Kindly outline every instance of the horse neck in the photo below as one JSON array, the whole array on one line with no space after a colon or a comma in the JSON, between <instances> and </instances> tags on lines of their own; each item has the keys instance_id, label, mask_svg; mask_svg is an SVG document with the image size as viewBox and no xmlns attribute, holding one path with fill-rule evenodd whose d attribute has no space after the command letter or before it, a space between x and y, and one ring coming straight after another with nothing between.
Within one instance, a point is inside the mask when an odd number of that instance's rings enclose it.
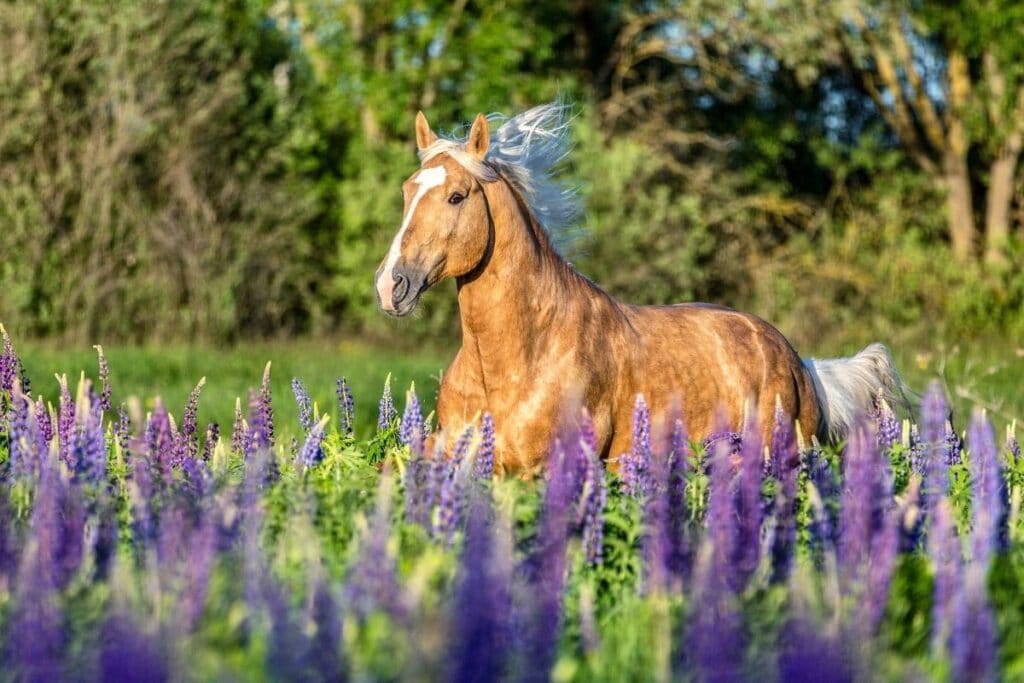
<instances>
[{"instance_id":1,"label":"horse neck","mask_svg":"<svg viewBox=\"0 0 1024 683\"><path fill-rule=\"evenodd\" d=\"M577 301L582 279L559 255L521 197L503 177L483 186L488 203L493 236L490 250L479 268L458 280L458 297L462 327L464 348L481 356L481 372L487 374L489 363L497 367L513 363L513 368L529 365L537 348L543 348L544 339L555 332L565 313Z\"/></svg>"}]
</instances>

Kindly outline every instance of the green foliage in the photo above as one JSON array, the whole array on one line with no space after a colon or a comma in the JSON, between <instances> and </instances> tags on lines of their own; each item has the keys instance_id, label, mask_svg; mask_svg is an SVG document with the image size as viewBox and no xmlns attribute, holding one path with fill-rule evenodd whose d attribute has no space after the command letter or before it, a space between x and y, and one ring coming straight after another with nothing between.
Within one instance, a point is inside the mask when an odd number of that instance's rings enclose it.
<instances>
[{"instance_id":1,"label":"green foliage","mask_svg":"<svg viewBox=\"0 0 1024 683\"><path fill-rule=\"evenodd\" d=\"M897 57L894 31L906 33L940 119L947 116L945 61L953 48L965 53L972 86L963 110L976 224L983 225L993 162L1013 139L1019 88L1024 79L1015 2L970 0L945 5L866 2L821 6L814 3L562 3L433 1L317 3L262 0L108 2L44 0L0 6L0 292L0 316L21 335L88 339L238 341L300 333L356 332L378 338L453 339L459 330L450 282L427 295L416 319L395 324L378 313L371 278L401 220L400 182L416 169L411 121L420 108L439 131L457 130L478 111L512 113L562 94L578 105L575 151L566 170L581 189L586 209L580 237L567 255L584 274L636 304L704 300L753 310L777 324L801 347L821 348L875 337L927 339L937 330L950 337L1024 334L1024 206L1019 162L1007 204L1012 228L1002 267L952 259L940 149L907 141L871 96L893 97L878 74L878 50ZM922 99L908 101L913 130L926 123ZM897 77L910 98L913 83L897 58ZM864 13L878 45L852 20Z\"/></svg>"}]
</instances>

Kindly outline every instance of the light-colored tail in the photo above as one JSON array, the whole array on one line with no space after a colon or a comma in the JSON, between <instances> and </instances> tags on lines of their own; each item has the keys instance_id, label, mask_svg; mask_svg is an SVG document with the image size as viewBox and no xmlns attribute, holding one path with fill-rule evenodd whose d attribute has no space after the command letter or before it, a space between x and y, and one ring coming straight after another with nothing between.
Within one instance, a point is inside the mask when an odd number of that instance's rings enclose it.
<instances>
[{"instance_id":1,"label":"light-colored tail","mask_svg":"<svg viewBox=\"0 0 1024 683\"><path fill-rule=\"evenodd\" d=\"M891 406L900 405L910 411L910 396L914 394L904 383L897 370L889 349L881 343L873 343L852 357L835 359L803 359L804 364L813 381L820 414L818 438L835 443L846 437L857 419L867 414L872 408L879 395Z\"/></svg>"}]
</instances>

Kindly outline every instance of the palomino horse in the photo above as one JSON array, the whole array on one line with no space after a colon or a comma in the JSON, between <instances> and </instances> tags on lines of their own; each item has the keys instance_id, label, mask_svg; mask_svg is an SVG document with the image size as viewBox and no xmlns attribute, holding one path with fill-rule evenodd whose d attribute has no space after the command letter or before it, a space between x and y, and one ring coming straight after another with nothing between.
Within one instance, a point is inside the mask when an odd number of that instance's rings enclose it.
<instances>
[{"instance_id":1,"label":"palomino horse","mask_svg":"<svg viewBox=\"0 0 1024 683\"><path fill-rule=\"evenodd\" d=\"M691 437L704 437L723 416L732 426L752 417L770 431L777 405L798 421L803 438L841 439L859 413L869 410L879 390L891 401L902 396L903 387L886 347L875 343L851 358L802 361L782 333L758 317L714 305L698 303L640 307L620 302L574 270L553 247L552 238L573 218L576 198L554 180L551 168L566 156L568 127L565 104L539 106L508 120L491 137L488 119L478 114L465 141L438 138L420 112L416 118L416 138L422 167L403 184L405 216L375 277L381 309L396 317L410 314L424 291L446 277L456 278L463 344L443 376L437 405L438 424L451 437L486 410L495 418L496 467L527 474L541 466L566 402L583 403L593 418L600 455L617 456L630 449L632 412L637 394L645 396L656 428L670 410L680 412Z\"/></svg>"}]
</instances>

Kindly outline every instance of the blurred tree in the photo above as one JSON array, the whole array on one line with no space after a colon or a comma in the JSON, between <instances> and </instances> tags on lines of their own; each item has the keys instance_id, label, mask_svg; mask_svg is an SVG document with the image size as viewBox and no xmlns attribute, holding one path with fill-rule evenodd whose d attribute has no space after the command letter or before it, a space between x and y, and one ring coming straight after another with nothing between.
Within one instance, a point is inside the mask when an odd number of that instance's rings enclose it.
<instances>
[{"instance_id":1,"label":"blurred tree","mask_svg":"<svg viewBox=\"0 0 1024 683\"><path fill-rule=\"evenodd\" d=\"M289 98L286 70L290 52L285 36L266 23L262 2L178 2L166 0L113 4L96 0L43 0L33 3L0 3L0 182L0 219L4 258L0 271L0 317L28 320L33 334L102 338L230 337L241 334L273 334L299 328L306 313L302 301L308 275L296 267L305 248L299 231L308 213L308 190L288 172L293 138L302 116Z\"/></svg>"}]
</instances>

